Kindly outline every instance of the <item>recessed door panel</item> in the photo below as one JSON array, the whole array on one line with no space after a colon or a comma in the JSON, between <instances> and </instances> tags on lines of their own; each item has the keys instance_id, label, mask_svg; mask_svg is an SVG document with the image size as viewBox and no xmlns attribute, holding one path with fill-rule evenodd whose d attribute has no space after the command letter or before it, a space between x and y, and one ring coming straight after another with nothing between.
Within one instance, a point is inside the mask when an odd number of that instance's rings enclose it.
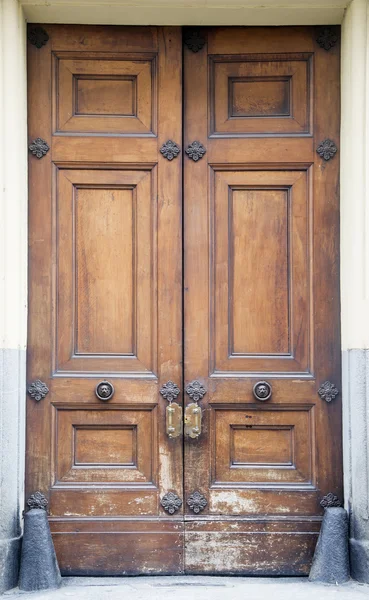
<instances>
[{"instance_id":1,"label":"recessed door panel","mask_svg":"<svg viewBox=\"0 0 369 600\"><path fill-rule=\"evenodd\" d=\"M56 372L103 373L109 372L154 377L157 372L157 298L156 289L157 239L156 175L155 170L86 170L58 169L56 173L55 218L57 225L56 247L57 261L57 280L55 290L57 311L56 322Z\"/></svg>"},{"instance_id":2,"label":"recessed door panel","mask_svg":"<svg viewBox=\"0 0 369 600\"><path fill-rule=\"evenodd\" d=\"M309 375L311 367L312 333L310 310L312 290L310 280L311 240L311 211L309 191L309 170L258 171L247 169L234 171L226 170L212 169L213 187L209 218L213 225L212 240L212 288L210 296L213 305L211 329L212 373L216 375L231 376L243 373L282 374L293 376L297 373Z\"/></svg>"}]
</instances>

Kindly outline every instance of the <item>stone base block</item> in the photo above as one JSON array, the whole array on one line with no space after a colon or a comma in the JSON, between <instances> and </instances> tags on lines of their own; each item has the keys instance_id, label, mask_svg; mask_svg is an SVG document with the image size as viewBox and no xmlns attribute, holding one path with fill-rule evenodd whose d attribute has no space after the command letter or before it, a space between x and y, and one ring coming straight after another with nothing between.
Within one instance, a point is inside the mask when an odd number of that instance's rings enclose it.
<instances>
[{"instance_id":1,"label":"stone base block","mask_svg":"<svg viewBox=\"0 0 369 600\"><path fill-rule=\"evenodd\" d=\"M61 582L61 577L51 536L47 515L45 510L36 508L31 510L25 514L24 530L19 579L19 589L23 591L36 591L46 589L54 589L60 586Z\"/></svg>"},{"instance_id":2,"label":"stone base block","mask_svg":"<svg viewBox=\"0 0 369 600\"><path fill-rule=\"evenodd\" d=\"M341 584L347 582L350 578L349 552L348 537L348 516L346 510L340 507L330 507L325 510L322 525L317 544L309 577L309 580L319 583L336 584Z\"/></svg>"},{"instance_id":3,"label":"stone base block","mask_svg":"<svg viewBox=\"0 0 369 600\"><path fill-rule=\"evenodd\" d=\"M351 574L352 578L360 582L369 584L369 542L358 541L354 539L350 539L350 556Z\"/></svg>"},{"instance_id":4,"label":"stone base block","mask_svg":"<svg viewBox=\"0 0 369 600\"><path fill-rule=\"evenodd\" d=\"M18 582L21 539L20 537L0 541L0 593L2 593L17 586Z\"/></svg>"}]
</instances>

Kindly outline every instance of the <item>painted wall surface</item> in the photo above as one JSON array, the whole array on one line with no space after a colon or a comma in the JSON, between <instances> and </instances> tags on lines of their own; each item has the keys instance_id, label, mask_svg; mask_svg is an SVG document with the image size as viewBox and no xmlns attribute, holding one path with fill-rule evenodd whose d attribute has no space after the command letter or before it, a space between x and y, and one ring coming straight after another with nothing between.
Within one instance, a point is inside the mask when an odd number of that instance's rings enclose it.
<instances>
[{"instance_id":1,"label":"painted wall surface","mask_svg":"<svg viewBox=\"0 0 369 600\"><path fill-rule=\"evenodd\" d=\"M290 25L338 24L342 22L345 8L350 0L228 0L157 0L79 0L75 2L68 2L64 0L21 0L28 21L35 22L82 23L99 24L168 25Z\"/></svg>"},{"instance_id":2,"label":"painted wall surface","mask_svg":"<svg viewBox=\"0 0 369 600\"><path fill-rule=\"evenodd\" d=\"M341 291L343 367L343 384L344 470L346 506L350 512L351 531L350 536L352 574L357 580L369 582L369 184L368 171L369 145L369 0L354 0L347 9L342 29L342 117L341 140Z\"/></svg>"},{"instance_id":3,"label":"painted wall surface","mask_svg":"<svg viewBox=\"0 0 369 600\"><path fill-rule=\"evenodd\" d=\"M351 514L351 545L353 573L359 580L369 582L369 235L368 161L369 149L369 0L264 0L165 0L77 0L69 3L62 0L0 0L0 135L3 142L0 160L0 279L0 482L0 591L16 584L21 528L20 512L23 507L25 368L27 300L27 165L25 19L34 22L124 24L290 25L307 24L342 23L342 107L341 168L341 273L344 429L344 457L346 505Z\"/></svg>"},{"instance_id":4,"label":"painted wall surface","mask_svg":"<svg viewBox=\"0 0 369 600\"><path fill-rule=\"evenodd\" d=\"M27 183L26 89L25 24L22 8L12 0L0 0L0 138L2 142L0 165L0 273L1 280L0 293L0 510L0 591L16 585L17 580L18 562L21 534L21 511L23 507L25 403L26 324L27 314Z\"/></svg>"}]
</instances>

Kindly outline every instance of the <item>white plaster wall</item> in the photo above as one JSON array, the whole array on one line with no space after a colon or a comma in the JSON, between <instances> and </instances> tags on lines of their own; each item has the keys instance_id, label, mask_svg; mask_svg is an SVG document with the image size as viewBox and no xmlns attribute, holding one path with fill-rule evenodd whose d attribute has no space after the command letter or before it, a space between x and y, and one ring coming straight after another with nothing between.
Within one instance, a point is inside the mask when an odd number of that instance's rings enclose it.
<instances>
[{"instance_id":1,"label":"white plaster wall","mask_svg":"<svg viewBox=\"0 0 369 600\"><path fill-rule=\"evenodd\" d=\"M74 2L70 0L21 0L27 20L31 22L83 23L98 24L167 25L293 25L335 24L341 23L348 0L228 0L168 0L79 0Z\"/></svg>"},{"instance_id":2,"label":"white plaster wall","mask_svg":"<svg viewBox=\"0 0 369 600\"><path fill-rule=\"evenodd\" d=\"M1 142L0 161L0 338L0 551L0 592L16 584L21 533L21 511L23 504L24 461L25 455L24 442L25 418L24 414L25 398L26 333L27 301L27 164L25 22L22 9L15 0L0 0L0 138Z\"/></svg>"},{"instance_id":3,"label":"white plaster wall","mask_svg":"<svg viewBox=\"0 0 369 600\"><path fill-rule=\"evenodd\" d=\"M356 348L369 348L369 173L369 23L368 0L354 0L347 9L342 28L342 81L341 152L341 288L342 310L342 350Z\"/></svg>"}]
</instances>

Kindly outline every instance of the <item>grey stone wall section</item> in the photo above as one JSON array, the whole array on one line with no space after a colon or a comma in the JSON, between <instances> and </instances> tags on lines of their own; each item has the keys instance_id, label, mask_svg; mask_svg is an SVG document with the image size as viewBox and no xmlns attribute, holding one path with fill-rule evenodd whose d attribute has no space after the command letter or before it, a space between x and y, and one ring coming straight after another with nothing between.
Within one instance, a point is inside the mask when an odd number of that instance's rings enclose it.
<instances>
[{"instance_id":1,"label":"grey stone wall section","mask_svg":"<svg viewBox=\"0 0 369 600\"><path fill-rule=\"evenodd\" d=\"M351 349L343 353L343 409L345 504L350 516L350 550L351 572L352 577L360 582L369 583L369 349Z\"/></svg>"},{"instance_id":2,"label":"grey stone wall section","mask_svg":"<svg viewBox=\"0 0 369 600\"><path fill-rule=\"evenodd\" d=\"M0 354L0 493L0 593L5 591L17 585L19 568L19 559L22 530L21 511L23 507L24 455L24 427L25 419L24 415L25 401L25 374L26 354L25 350L15 349L1 349Z\"/></svg>"}]
</instances>

